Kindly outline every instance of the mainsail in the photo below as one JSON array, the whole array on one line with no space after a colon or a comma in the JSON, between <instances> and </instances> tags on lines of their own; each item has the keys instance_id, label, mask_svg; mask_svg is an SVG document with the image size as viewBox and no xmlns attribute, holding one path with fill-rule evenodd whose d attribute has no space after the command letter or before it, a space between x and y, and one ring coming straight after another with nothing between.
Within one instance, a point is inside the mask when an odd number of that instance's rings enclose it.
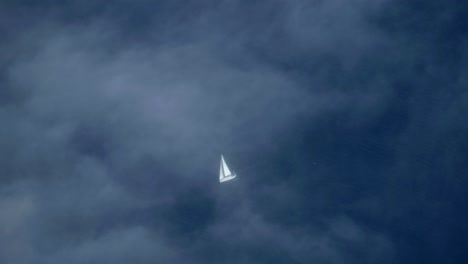
<instances>
[{"instance_id":1,"label":"mainsail","mask_svg":"<svg viewBox=\"0 0 468 264\"><path fill-rule=\"evenodd\" d=\"M220 182L224 182L235 178L236 176L236 174L232 173L228 167L224 159L223 155L221 155L220 168L219 180Z\"/></svg>"}]
</instances>

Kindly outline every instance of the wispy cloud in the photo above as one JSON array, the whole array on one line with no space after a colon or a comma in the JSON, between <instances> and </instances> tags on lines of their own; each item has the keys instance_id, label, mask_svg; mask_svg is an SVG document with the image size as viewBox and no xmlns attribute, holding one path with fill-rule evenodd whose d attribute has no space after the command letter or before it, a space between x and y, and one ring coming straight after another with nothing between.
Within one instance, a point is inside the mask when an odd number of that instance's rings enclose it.
<instances>
[{"instance_id":1,"label":"wispy cloud","mask_svg":"<svg viewBox=\"0 0 468 264\"><path fill-rule=\"evenodd\" d=\"M402 177L415 170L412 156L417 150L431 154L445 136L455 137L465 111L463 96L434 105L441 128L423 140L414 140L425 131L420 122L425 111L424 104L408 102L403 89L417 55L396 56L404 47L404 37L392 39L389 33L379 28L380 18L392 1L334 1L249 2L245 1L151 3L147 1L79 4L72 2L53 8L45 3L40 17L35 7L10 5L11 13L25 12L29 18L17 33L1 25L0 30L11 32L7 43L0 44L1 81L5 84L0 91L0 132L0 260L10 263L103 263L154 263L276 263L393 263L400 255L389 222L407 213L411 206L388 212L381 208L398 208L402 201L391 197L406 182ZM242 172L237 182L221 186L216 183L219 153L226 153L234 169ZM12 16L4 16L0 24L20 25ZM416 145L434 141L430 151ZM429 162L430 157L420 155L418 162ZM417 204L425 204L420 197L415 197ZM393 120L388 111L401 119ZM459 86L466 82L458 78Z\"/></svg>"}]
</instances>

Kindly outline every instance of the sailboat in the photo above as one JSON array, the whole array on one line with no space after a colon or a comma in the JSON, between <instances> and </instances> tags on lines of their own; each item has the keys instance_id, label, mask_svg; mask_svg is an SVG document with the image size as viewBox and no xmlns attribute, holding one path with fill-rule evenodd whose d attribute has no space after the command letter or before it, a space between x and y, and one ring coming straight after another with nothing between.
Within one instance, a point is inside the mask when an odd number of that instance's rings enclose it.
<instances>
[{"instance_id":1,"label":"sailboat","mask_svg":"<svg viewBox=\"0 0 468 264\"><path fill-rule=\"evenodd\" d=\"M231 172L226 163L224 159L223 155L221 155L220 168L219 180L221 183L224 182L234 179L237 175L235 173Z\"/></svg>"}]
</instances>

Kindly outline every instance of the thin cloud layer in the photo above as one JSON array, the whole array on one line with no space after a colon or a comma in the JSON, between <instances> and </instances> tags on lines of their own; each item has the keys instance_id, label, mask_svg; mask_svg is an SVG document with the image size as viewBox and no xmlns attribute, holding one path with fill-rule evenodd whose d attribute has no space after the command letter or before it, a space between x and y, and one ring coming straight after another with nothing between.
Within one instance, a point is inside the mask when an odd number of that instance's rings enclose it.
<instances>
[{"instance_id":1,"label":"thin cloud layer","mask_svg":"<svg viewBox=\"0 0 468 264\"><path fill-rule=\"evenodd\" d=\"M432 73L443 79L446 73L418 65L421 55L410 53L418 44L405 46L413 36L402 29L393 33L391 24L395 12L413 9L395 1L358 1L354 3L335 0L307 2L196 1L159 3L119 1L112 5L99 1L87 4L70 1L54 7L47 3L35 6L7 5L11 13L0 20L1 24L19 25L17 32L0 25L9 37L0 54L1 80L4 85L0 90L0 141L0 261L8 263L155 263L407 263L413 237L422 231L412 228L410 212L419 207L424 216L431 206L423 199L437 192L432 186L439 174L455 175L449 168L461 169L465 152L463 137L464 96L437 101L434 92L406 89ZM240 178L231 184L217 184L218 158L223 152ZM433 195L437 209L450 215L457 214L444 206L451 200ZM430 154L442 149L444 159L432 167ZM430 182L420 190L410 187L412 181L421 184L423 175L429 175ZM13 15L19 12L30 14L28 21L20 23ZM427 227L440 218L429 215L423 225ZM448 191L455 181L466 183L458 178L444 181ZM466 81L460 76L452 87L461 87ZM440 142L448 138L453 153ZM421 251L434 248L428 241ZM438 125L427 126L432 116ZM411 202L407 199L413 191L417 194Z\"/></svg>"}]
</instances>

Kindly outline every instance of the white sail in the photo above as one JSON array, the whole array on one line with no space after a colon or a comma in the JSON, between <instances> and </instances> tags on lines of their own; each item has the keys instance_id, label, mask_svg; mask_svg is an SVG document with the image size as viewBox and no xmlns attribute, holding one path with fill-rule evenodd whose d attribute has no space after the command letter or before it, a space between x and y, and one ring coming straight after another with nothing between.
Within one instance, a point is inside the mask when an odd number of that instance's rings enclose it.
<instances>
[{"instance_id":1,"label":"white sail","mask_svg":"<svg viewBox=\"0 0 468 264\"><path fill-rule=\"evenodd\" d=\"M225 161L223 156L221 154L220 169L220 173L219 178L220 182L224 182L232 179L236 177L236 174L232 173L228 167Z\"/></svg>"},{"instance_id":2,"label":"white sail","mask_svg":"<svg viewBox=\"0 0 468 264\"><path fill-rule=\"evenodd\" d=\"M232 174L225 161L223 157L224 156L221 156L221 160L223 168L224 174L226 176L230 175Z\"/></svg>"},{"instance_id":3,"label":"white sail","mask_svg":"<svg viewBox=\"0 0 468 264\"><path fill-rule=\"evenodd\" d=\"M220 170L219 177L220 182L222 182L222 180L223 180L225 176L223 168L223 158L221 158L220 166Z\"/></svg>"}]
</instances>

